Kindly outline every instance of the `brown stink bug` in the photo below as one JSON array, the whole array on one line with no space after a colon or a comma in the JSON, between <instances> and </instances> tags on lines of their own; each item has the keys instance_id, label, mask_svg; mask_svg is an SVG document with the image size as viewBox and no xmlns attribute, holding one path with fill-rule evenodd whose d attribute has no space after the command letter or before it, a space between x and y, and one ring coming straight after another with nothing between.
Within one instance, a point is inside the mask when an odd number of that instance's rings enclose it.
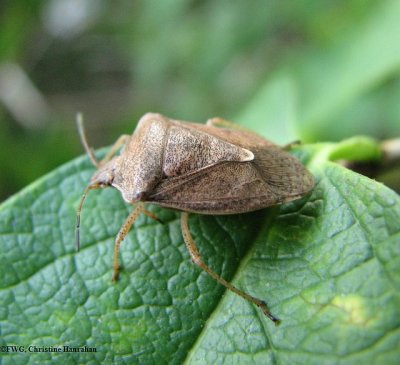
<instances>
[{"instance_id":1,"label":"brown stink bug","mask_svg":"<svg viewBox=\"0 0 400 365\"><path fill-rule=\"evenodd\" d=\"M80 214L84 200L89 190L112 186L120 191L125 201L136 206L126 219L115 239L113 266L113 281L118 279L120 269L119 258L119 249L121 243L140 214L144 213L152 218L157 219L153 214L145 209L144 203L150 203L182 211L181 216L181 227L184 240L193 262L228 289L258 306L275 324L280 321L270 313L265 302L242 291L225 280L204 263L188 228L188 212L215 215L235 214L253 211L300 198L314 187L314 178L297 159L269 141L230 122L215 117L204 125L174 120L159 114L148 113L141 118L132 136L122 135L101 162L97 161L87 143L84 133L82 119L78 116L78 123L81 139L88 155L97 169L83 194L77 213L76 237L79 250L79 239ZM115 154L123 146L120 155Z\"/></svg>"}]
</instances>

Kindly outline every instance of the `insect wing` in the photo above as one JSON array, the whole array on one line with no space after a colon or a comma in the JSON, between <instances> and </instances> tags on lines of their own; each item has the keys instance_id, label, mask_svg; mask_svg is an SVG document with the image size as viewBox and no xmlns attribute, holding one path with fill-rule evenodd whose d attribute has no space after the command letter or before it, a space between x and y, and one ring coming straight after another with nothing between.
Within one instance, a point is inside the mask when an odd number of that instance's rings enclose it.
<instances>
[{"instance_id":1,"label":"insect wing","mask_svg":"<svg viewBox=\"0 0 400 365\"><path fill-rule=\"evenodd\" d=\"M253 153L246 149L218 138L211 134L196 130L182 123L178 125L172 124L169 127L165 145L163 168L164 175L168 177L176 177L208 167L224 161L234 161L238 162L251 161L254 157Z\"/></svg>"},{"instance_id":2,"label":"insect wing","mask_svg":"<svg viewBox=\"0 0 400 365\"><path fill-rule=\"evenodd\" d=\"M246 212L264 208L272 205L299 198L311 189L314 185L313 178L297 159L276 147L253 151L256 159L250 162L222 162L194 173L184 175L178 178L166 179L159 184L149 198L152 202L168 207L206 214L230 214Z\"/></svg>"},{"instance_id":3,"label":"insect wing","mask_svg":"<svg viewBox=\"0 0 400 365\"><path fill-rule=\"evenodd\" d=\"M276 195L280 196L280 202L290 201L302 196L309 192L315 185L314 179L310 172L303 166L299 160L280 148L275 146L254 151L256 157L253 165L256 167L259 174L262 179Z\"/></svg>"}]
</instances>

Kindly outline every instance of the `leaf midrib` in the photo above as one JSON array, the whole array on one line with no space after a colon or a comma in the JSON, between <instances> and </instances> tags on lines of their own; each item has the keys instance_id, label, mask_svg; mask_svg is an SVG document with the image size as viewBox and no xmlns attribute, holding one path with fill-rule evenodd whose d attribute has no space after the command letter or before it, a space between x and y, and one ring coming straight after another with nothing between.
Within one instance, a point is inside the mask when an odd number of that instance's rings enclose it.
<instances>
[{"instance_id":1,"label":"leaf midrib","mask_svg":"<svg viewBox=\"0 0 400 365\"><path fill-rule=\"evenodd\" d=\"M250 246L246 253L240 261L230 281L232 283L239 282L241 273L253 256L255 250L261 234L265 232L265 227L268 227L270 222L277 216L278 210L271 208L269 208L262 225L260 225L257 233L249 246ZM217 316L224 300L225 295L229 293L235 295L225 288L223 293L220 297L210 314L207 318L189 350L186 355L185 360L184 358L181 364L188 365L192 356L200 346L202 340L207 333L209 324L213 321L214 317ZM253 311L262 325L261 326L267 339L275 364L276 350L273 345L272 339L270 335L266 324L269 319L264 315L261 312L253 303L248 303L248 305L252 306ZM263 240L268 240L269 230L266 236L262 236ZM245 300L243 297L241 300Z\"/></svg>"}]
</instances>

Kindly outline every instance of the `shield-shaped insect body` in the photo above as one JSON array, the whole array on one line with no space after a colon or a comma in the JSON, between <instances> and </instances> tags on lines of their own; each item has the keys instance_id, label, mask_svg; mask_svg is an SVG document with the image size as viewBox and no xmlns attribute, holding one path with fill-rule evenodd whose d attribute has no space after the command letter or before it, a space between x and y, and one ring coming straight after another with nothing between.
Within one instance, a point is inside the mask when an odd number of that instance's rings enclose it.
<instances>
[{"instance_id":1,"label":"shield-shaped insect body","mask_svg":"<svg viewBox=\"0 0 400 365\"><path fill-rule=\"evenodd\" d=\"M145 209L144 203L150 203L180 210L183 237L192 259L195 263L225 287L260 307L267 316L275 322L279 322L269 311L264 301L258 299L235 287L217 274L203 262L188 228L188 212L218 215L243 213L294 200L303 196L313 188L314 180L312 176L297 159L269 141L230 122L217 118L211 119L204 125L174 120L159 114L148 113L141 118L132 136L122 135L102 161L97 162L86 141L81 118L78 123L82 141L89 156L97 169L83 195L77 214L77 244L79 248L80 212L88 190L111 186L119 190L125 201L136 206L120 229L115 241L113 279L117 280L119 273L119 246L138 216L142 213L156 219L154 215ZM119 155L115 154L123 146Z\"/></svg>"}]
</instances>

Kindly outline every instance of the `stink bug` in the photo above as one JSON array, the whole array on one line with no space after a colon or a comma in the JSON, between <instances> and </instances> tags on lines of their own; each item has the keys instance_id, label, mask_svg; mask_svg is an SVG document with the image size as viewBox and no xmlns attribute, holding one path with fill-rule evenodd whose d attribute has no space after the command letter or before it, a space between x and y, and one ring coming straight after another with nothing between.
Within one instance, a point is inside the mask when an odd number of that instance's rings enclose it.
<instances>
[{"instance_id":1,"label":"stink bug","mask_svg":"<svg viewBox=\"0 0 400 365\"><path fill-rule=\"evenodd\" d=\"M126 219L115 239L113 266L113 281L117 280L120 272L119 251L121 243L140 214L144 213L152 218L157 219L153 214L145 209L145 203L150 203L182 211L181 216L181 227L184 240L193 262L226 288L258 306L275 324L280 321L271 314L265 302L246 293L225 280L204 263L189 230L188 223L188 213L196 213L214 215L236 214L253 211L301 198L314 187L314 180L312 176L297 159L267 140L232 123L219 118L210 119L205 125L174 120L159 114L149 113L141 118L132 136L122 135L117 141L102 161L98 162L88 144L84 133L82 119L78 115L78 126L82 142L88 155L97 169L83 194L77 212L76 235L77 246L79 250L80 215L84 200L89 190L112 186L120 191L125 201L136 206ZM123 146L119 156L116 152Z\"/></svg>"}]
</instances>

